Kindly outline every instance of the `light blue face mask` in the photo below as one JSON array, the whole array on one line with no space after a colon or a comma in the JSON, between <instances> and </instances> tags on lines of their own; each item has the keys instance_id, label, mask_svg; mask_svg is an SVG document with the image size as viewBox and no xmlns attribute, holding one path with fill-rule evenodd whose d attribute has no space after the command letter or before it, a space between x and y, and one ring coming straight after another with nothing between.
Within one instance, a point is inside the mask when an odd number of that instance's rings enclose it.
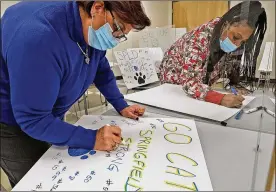
<instances>
[{"instance_id":1,"label":"light blue face mask","mask_svg":"<svg viewBox=\"0 0 276 192\"><path fill-rule=\"evenodd\" d=\"M91 27L93 26L89 26L88 31L88 44L92 47L99 50L104 50L111 49L118 45L119 43L119 42L112 34L112 29L108 22L105 24L97 30L95 30Z\"/></svg>"},{"instance_id":2,"label":"light blue face mask","mask_svg":"<svg viewBox=\"0 0 276 192\"><path fill-rule=\"evenodd\" d=\"M227 37L228 38L226 38L222 41L221 39L220 42L220 46L221 48L224 52L229 53L235 51L238 47L234 44L233 44L231 40Z\"/></svg>"}]
</instances>

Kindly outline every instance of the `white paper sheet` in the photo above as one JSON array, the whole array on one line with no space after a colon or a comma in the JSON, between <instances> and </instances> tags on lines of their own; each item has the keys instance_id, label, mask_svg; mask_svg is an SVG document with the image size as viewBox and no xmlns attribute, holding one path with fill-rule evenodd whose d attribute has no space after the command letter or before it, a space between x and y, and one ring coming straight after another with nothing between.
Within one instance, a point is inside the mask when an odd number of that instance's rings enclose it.
<instances>
[{"instance_id":1,"label":"white paper sheet","mask_svg":"<svg viewBox=\"0 0 276 192\"><path fill-rule=\"evenodd\" d=\"M114 53L124 81L127 88L129 89L140 86L155 82L159 80L157 74L155 67L155 64L147 48L136 48L138 49L134 49L123 51L118 51Z\"/></svg>"},{"instance_id":2,"label":"white paper sheet","mask_svg":"<svg viewBox=\"0 0 276 192\"><path fill-rule=\"evenodd\" d=\"M240 111L240 109L229 108L207 102L194 99L186 95L181 86L177 85L169 84L163 84L163 85L150 89L143 91L138 92L131 94L125 95L125 99L161 108L183 113L218 121L223 121L229 118L234 115ZM243 106L247 105L250 102L256 97L246 96L243 102Z\"/></svg>"},{"instance_id":3,"label":"white paper sheet","mask_svg":"<svg viewBox=\"0 0 276 192\"><path fill-rule=\"evenodd\" d=\"M176 32L175 28L171 28L171 26L167 26L169 27L153 28L146 29L140 32L139 45L140 48L153 47L161 47L164 53L176 40Z\"/></svg>"},{"instance_id":4,"label":"white paper sheet","mask_svg":"<svg viewBox=\"0 0 276 192\"><path fill-rule=\"evenodd\" d=\"M118 147L116 151L110 152L88 151L84 154L79 154L79 156L69 156L67 147L51 147L34 166L15 187L12 191L28 191L32 190L43 191L132 191L140 190L147 191L155 190L156 191L177 191L192 190L209 191L213 190L202 150L195 123L193 120L177 119L165 118L161 119L151 118L142 118L138 121L127 119L120 117L94 116L83 116L76 124L84 127L93 129L101 127L107 124L117 125L121 127L126 144Z\"/></svg>"}]
</instances>

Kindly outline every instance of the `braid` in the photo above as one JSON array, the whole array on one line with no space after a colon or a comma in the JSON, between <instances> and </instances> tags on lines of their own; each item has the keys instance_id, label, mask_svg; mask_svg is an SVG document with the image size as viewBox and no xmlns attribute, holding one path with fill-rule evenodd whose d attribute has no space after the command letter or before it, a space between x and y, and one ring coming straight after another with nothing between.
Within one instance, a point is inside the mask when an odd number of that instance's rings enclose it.
<instances>
[{"instance_id":1,"label":"braid","mask_svg":"<svg viewBox=\"0 0 276 192\"><path fill-rule=\"evenodd\" d=\"M208 64L207 68L213 68L209 66L216 64L225 54L220 48L219 40L223 29L226 24L230 24L231 25L235 23L239 23L243 21L250 27L254 30L250 38L243 45L238 48L238 50L244 50L244 64L240 69L240 73L245 80L252 82L255 78L256 63L267 27L267 21L265 9L264 9L259 1L244 1L231 8L228 12L223 15L221 19L215 27L211 38L210 45L210 59L208 60Z\"/></svg>"}]
</instances>

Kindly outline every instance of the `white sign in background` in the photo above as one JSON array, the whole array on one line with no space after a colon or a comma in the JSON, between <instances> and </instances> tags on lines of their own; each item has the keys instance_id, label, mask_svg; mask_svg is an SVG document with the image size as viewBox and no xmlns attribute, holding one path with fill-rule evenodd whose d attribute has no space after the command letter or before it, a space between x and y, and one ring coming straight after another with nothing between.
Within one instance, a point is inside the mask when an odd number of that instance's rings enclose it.
<instances>
[{"instance_id":1,"label":"white sign in background","mask_svg":"<svg viewBox=\"0 0 276 192\"><path fill-rule=\"evenodd\" d=\"M186 28L176 28L166 27L163 27L159 28L152 28L146 29L140 32L139 45L140 48L151 47L161 47L162 51L165 52L172 46L172 44L186 33Z\"/></svg>"},{"instance_id":2,"label":"white sign in background","mask_svg":"<svg viewBox=\"0 0 276 192\"><path fill-rule=\"evenodd\" d=\"M92 150L70 149L66 147L51 147L34 166L15 187L12 191L28 191L32 190L41 191L135 191L139 190L144 191L156 190L169 191L189 191L193 190L208 191L213 190L198 135L194 120L164 118L160 119L150 118L142 118L138 121L128 119L120 117L94 116L83 116L76 124L87 128L94 129L104 126L106 124L119 125L122 129L122 134L126 142L126 145L121 144L115 151L109 152L100 152Z\"/></svg>"},{"instance_id":3,"label":"white sign in background","mask_svg":"<svg viewBox=\"0 0 276 192\"><path fill-rule=\"evenodd\" d=\"M159 47L156 47L152 48L143 48L143 49L148 50L150 58L152 59L150 60L153 60L157 74L158 73L160 72L159 68L161 63L163 59L163 52L161 48ZM136 48L132 49L134 48L130 49L126 49L130 51L132 50L136 50ZM141 51L142 48L140 48Z\"/></svg>"},{"instance_id":4,"label":"white sign in background","mask_svg":"<svg viewBox=\"0 0 276 192\"><path fill-rule=\"evenodd\" d=\"M140 48L136 48L138 49L134 49L122 51L117 51L114 53L124 81L127 88L129 89L140 86L144 85L158 81L158 77L157 74L155 67L155 63L153 59L152 60L151 55L148 49Z\"/></svg>"}]
</instances>

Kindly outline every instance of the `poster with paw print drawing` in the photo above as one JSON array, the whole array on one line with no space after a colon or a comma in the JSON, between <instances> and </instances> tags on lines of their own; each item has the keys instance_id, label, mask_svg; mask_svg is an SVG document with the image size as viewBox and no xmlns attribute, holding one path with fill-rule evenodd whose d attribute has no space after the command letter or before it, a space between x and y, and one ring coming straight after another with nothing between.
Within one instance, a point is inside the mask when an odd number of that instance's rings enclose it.
<instances>
[{"instance_id":1,"label":"poster with paw print drawing","mask_svg":"<svg viewBox=\"0 0 276 192\"><path fill-rule=\"evenodd\" d=\"M115 150L109 152L84 149L52 146L41 158L13 189L13 191L117 191L211 191L213 190L197 130L195 122L192 120L172 118L140 118L138 121L121 117L103 116L83 116L75 125L84 127L88 129L97 129L107 124L119 126L122 130L122 136L125 142L120 144Z\"/></svg>"},{"instance_id":2,"label":"poster with paw print drawing","mask_svg":"<svg viewBox=\"0 0 276 192\"><path fill-rule=\"evenodd\" d=\"M153 59L152 60L151 55L148 48L138 48L129 50L121 51L117 51L114 53L119 67L122 74L122 76L127 88L130 89L141 86L158 81L159 80L157 74L155 67L155 63Z\"/></svg>"}]
</instances>

